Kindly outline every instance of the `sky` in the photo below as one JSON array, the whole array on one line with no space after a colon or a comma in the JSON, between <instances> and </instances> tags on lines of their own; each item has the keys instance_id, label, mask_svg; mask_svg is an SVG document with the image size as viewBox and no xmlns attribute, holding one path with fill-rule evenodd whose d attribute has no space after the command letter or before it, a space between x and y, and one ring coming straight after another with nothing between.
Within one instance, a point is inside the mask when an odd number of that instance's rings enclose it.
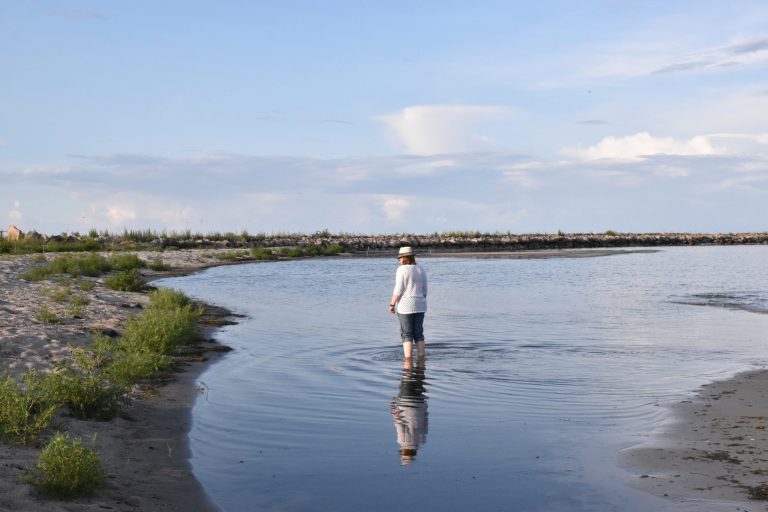
<instances>
[{"instance_id":1,"label":"sky","mask_svg":"<svg viewBox=\"0 0 768 512\"><path fill-rule=\"evenodd\" d=\"M331 231L361 234L467 231L496 232L723 232L768 231L768 2L735 0L617 1L293 1L80 1L0 0L0 230L9 224L44 233L136 229L266 233Z\"/></svg>"}]
</instances>

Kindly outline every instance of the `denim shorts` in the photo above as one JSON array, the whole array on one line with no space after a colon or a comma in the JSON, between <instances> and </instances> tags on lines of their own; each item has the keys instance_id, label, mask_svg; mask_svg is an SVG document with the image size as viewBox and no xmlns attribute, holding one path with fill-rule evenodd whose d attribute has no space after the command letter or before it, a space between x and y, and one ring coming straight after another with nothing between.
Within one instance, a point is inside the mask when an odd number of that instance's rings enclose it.
<instances>
[{"instance_id":1,"label":"denim shorts","mask_svg":"<svg viewBox=\"0 0 768 512\"><path fill-rule=\"evenodd\" d=\"M402 314L397 314L400 325L401 338L403 342L421 342L425 341L423 329L423 325L425 313Z\"/></svg>"}]
</instances>

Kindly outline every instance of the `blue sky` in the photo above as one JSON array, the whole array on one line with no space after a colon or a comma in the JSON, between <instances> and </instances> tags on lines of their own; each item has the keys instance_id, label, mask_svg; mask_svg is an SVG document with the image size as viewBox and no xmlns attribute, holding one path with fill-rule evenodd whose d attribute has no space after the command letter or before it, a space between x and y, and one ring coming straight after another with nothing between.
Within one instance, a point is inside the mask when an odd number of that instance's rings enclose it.
<instances>
[{"instance_id":1,"label":"blue sky","mask_svg":"<svg viewBox=\"0 0 768 512\"><path fill-rule=\"evenodd\" d=\"M585 1L581 2L439 1L410 2L336 1L107 2L29 1L0 3L0 223L46 232L134 229L273 232L329 230L362 233L470 230L511 232L694 231L766 231L768 203L768 6L764 1Z\"/></svg>"}]
</instances>

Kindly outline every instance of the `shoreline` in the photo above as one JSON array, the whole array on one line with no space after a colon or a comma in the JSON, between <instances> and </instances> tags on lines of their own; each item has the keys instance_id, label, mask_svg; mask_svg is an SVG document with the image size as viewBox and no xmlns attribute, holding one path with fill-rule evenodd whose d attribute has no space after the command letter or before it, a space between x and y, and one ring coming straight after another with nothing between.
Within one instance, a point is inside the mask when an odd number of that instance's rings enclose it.
<instances>
[{"instance_id":1,"label":"shoreline","mask_svg":"<svg viewBox=\"0 0 768 512\"><path fill-rule=\"evenodd\" d=\"M200 341L183 347L176 365L171 371L158 376L142 388L143 397L131 399L118 416L110 421L85 421L59 412L42 439L59 431L66 431L87 441L94 438L107 479L91 496L65 501L38 496L30 485L20 482L21 477L37 462L41 447L0 444L0 511L56 512L116 510L120 512L139 511L218 511L191 470L189 433L192 419L191 412L199 393L195 386L197 378L228 350L212 338L217 328L233 321L227 319L237 316L222 307L196 302L205 309L198 324ZM119 292L102 287L103 278L94 279L94 289L84 293L90 301L83 319L63 318L59 324L45 325L34 317L44 304L58 311L63 307L50 302L47 291L61 286L51 281L27 282L18 278L21 273L37 263L34 256L15 256L0 260L0 371L17 377L28 368L44 369L68 354L68 345L81 346L90 342L92 332L117 333L126 319L141 310L148 301L147 292ZM165 277L189 274L217 264L205 260L200 251L137 254L148 262L159 257L174 267L169 271L143 271L147 284Z\"/></svg>"},{"instance_id":2,"label":"shoreline","mask_svg":"<svg viewBox=\"0 0 768 512\"><path fill-rule=\"evenodd\" d=\"M719 510L765 508L768 495L768 368L746 370L730 378L705 384L690 398L668 405L669 420L643 443L623 450L619 455L619 465L634 475L630 479L630 485L651 494L679 503L708 503Z\"/></svg>"}]
</instances>

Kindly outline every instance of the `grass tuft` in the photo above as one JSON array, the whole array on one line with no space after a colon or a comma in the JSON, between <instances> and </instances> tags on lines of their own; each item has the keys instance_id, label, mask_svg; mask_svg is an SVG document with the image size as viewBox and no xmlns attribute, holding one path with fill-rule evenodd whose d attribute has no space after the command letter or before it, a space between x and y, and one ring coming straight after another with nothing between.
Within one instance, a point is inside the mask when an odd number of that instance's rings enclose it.
<instances>
[{"instance_id":1,"label":"grass tuft","mask_svg":"<svg viewBox=\"0 0 768 512\"><path fill-rule=\"evenodd\" d=\"M106 287L114 290L136 292L140 291L144 288L145 283L138 270L134 268L110 277L105 280L104 284Z\"/></svg>"},{"instance_id":2,"label":"grass tuft","mask_svg":"<svg viewBox=\"0 0 768 512\"><path fill-rule=\"evenodd\" d=\"M275 254L271 250L264 248L259 247L255 247L251 250L253 259L262 261L263 260L273 260L277 258Z\"/></svg>"},{"instance_id":3,"label":"grass tuft","mask_svg":"<svg viewBox=\"0 0 768 512\"><path fill-rule=\"evenodd\" d=\"M57 314L49 309L47 305L43 305L41 309L36 316L37 320L47 325L60 324L61 320Z\"/></svg>"},{"instance_id":4,"label":"grass tuft","mask_svg":"<svg viewBox=\"0 0 768 512\"><path fill-rule=\"evenodd\" d=\"M70 437L68 433L59 433L51 439L42 451L34 470L26 479L30 483L48 495L59 498L73 498L90 494L103 483L105 476L97 453L83 444L82 440Z\"/></svg>"},{"instance_id":5,"label":"grass tuft","mask_svg":"<svg viewBox=\"0 0 768 512\"><path fill-rule=\"evenodd\" d=\"M48 427L59 405L52 401L46 387L46 379L44 375L34 370L30 370L22 377L24 388L16 383L11 376L0 377L0 437L5 442L15 444L28 445L36 442L41 432Z\"/></svg>"}]
</instances>

